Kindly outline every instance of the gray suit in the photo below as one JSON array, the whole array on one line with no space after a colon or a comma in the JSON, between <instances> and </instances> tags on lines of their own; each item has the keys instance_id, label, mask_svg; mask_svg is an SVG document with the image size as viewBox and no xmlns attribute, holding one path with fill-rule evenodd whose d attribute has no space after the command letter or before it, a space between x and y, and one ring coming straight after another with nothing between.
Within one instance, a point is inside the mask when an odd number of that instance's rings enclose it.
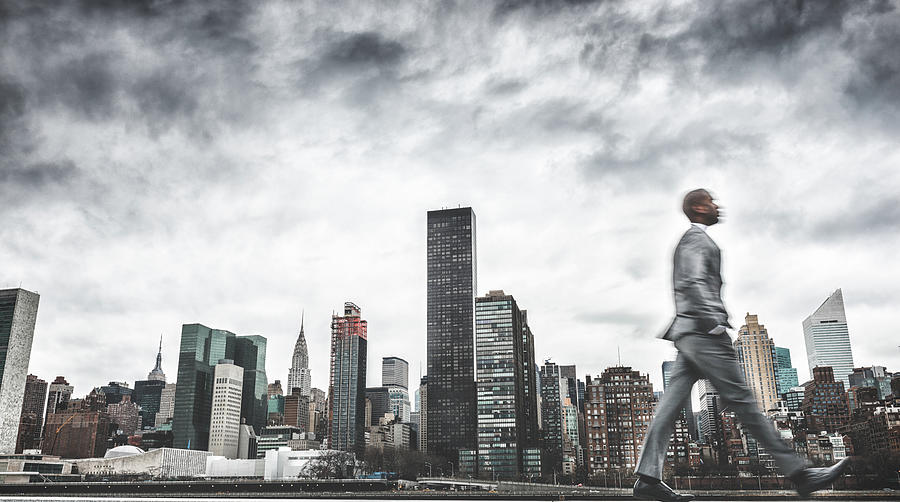
<instances>
[{"instance_id":1,"label":"gray suit","mask_svg":"<svg viewBox=\"0 0 900 502\"><path fill-rule=\"evenodd\" d=\"M807 465L778 435L773 426L758 409L752 392L746 385L729 336L722 328L729 327L728 316L721 298L720 250L703 229L692 225L682 238L675 250L673 279L676 309L676 317L662 337L675 343L678 353L668 387L658 405L654 417L646 434L636 473L661 480L667 448L675 421L698 378L708 379L718 391L726 406L737 414L740 421L773 457L779 468L786 475L794 474Z\"/></svg>"}]
</instances>

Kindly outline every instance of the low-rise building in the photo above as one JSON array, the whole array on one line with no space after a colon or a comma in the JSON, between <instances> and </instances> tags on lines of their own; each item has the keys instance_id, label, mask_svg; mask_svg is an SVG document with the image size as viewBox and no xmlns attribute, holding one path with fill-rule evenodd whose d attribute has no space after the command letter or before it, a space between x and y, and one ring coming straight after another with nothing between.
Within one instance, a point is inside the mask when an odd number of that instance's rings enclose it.
<instances>
[{"instance_id":1,"label":"low-rise building","mask_svg":"<svg viewBox=\"0 0 900 502\"><path fill-rule=\"evenodd\" d=\"M58 481L81 481L81 476L73 472L74 462L63 460L59 457L39 454L9 454L0 456L0 484L11 484L38 483Z\"/></svg>"},{"instance_id":2,"label":"low-rise building","mask_svg":"<svg viewBox=\"0 0 900 502\"><path fill-rule=\"evenodd\" d=\"M127 445L110 449L103 458L89 458L75 461L79 473L89 476L146 476L156 479L172 479L201 476L206 473L206 458L211 455L208 451L167 448L162 448L146 452L134 446Z\"/></svg>"}]
</instances>

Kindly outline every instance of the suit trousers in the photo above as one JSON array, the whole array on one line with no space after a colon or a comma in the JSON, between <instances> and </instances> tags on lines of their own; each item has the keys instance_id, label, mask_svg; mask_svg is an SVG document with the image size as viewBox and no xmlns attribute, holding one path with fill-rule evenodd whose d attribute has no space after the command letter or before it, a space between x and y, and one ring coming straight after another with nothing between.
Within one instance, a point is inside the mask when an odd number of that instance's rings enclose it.
<instances>
[{"instance_id":1,"label":"suit trousers","mask_svg":"<svg viewBox=\"0 0 900 502\"><path fill-rule=\"evenodd\" d=\"M780 471L787 476L797 473L807 465L778 434L773 425L759 410L753 393L747 386L728 333L718 335L686 334L674 340L678 353L670 378L670 382L658 405L653 419L646 433L636 473L662 480L663 468L674 423L690 394L693 384L700 378L708 379L718 392L723 404L736 414L739 420L766 451L772 455Z\"/></svg>"}]
</instances>

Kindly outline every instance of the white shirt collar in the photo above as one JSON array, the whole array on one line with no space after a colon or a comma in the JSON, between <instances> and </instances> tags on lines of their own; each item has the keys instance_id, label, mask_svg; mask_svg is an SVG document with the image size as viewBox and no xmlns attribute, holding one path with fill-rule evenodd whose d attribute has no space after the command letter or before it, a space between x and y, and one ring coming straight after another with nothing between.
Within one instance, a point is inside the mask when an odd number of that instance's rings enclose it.
<instances>
[{"instance_id":1,"label":"white shirt collar","mask_svg":"<svg viewBox=\"0 0 900 502\"><path fill-rule=\"evenodd\" d=\"M708 227L707 225L700 223L695 222L691 222L691 225L699 228L703 231L706 232Z\"/></svg>"}]
</instances>

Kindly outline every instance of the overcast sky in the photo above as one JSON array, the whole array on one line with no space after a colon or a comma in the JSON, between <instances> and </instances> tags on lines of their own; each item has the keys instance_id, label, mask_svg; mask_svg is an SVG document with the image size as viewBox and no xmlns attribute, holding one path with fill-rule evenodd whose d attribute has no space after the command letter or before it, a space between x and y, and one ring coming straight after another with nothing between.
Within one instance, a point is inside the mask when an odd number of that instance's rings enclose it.
<instances>
[{"instance_id":1,"label":"overcast sky","mask_svg":"<svg viewBox=\"0 0 900 502\"><path fill-rule=\"evenodd\" d=\"M284 381L304 308L313 385L327 390L330 316L347 301L357 302L369 324L369 385L380 385L381 356L404 357L415 382L426 356L426 210L472 205L477 215L478 293L502 288L530 313L539 363L548 357L594 376L620 359L661 383L660 362L675 352L669 343L655 338L672 317L671 266L673 247L688 224L679 210L684 191L708 186L723 206L726 218L709 232L723 250L724 298L736 327L747 312L756 314L779 346L789 347L802 382L808 373L801 323L837 287L843 288L855 364L900 368L896 317L900 303L900 155L898 145L900 102L900 17L897 2L715 2L525 1L483 2L128 2L2 2L0 13L0 286L21 286L42 295L29 371L47 380L64 374L80 396L111 380L135 382L152 369L159 337L163 335L163 370L175 381L181 324L195 323L268 338L267 377Z\"/></svg>"}]
</instances>

